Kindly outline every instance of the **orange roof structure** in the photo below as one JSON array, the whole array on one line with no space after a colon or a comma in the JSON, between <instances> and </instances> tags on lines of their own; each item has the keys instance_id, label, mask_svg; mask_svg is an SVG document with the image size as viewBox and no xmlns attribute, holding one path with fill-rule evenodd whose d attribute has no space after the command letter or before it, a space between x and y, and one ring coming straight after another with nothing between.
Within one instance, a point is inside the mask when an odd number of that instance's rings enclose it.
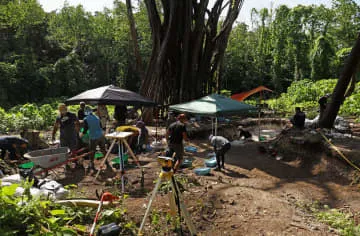
<instances>
[{"instance_id":1,"label":"orange roof structure","mask_svg":"<svg viewBox=\"0 0 360 236\"><path fill-rule=\"evenodd\" d=\"M248 97L254 94L262 91L265 91L274 92L268 88L264 86L260 86L256 88L249 91L244 92L232 95L231 98L238 101L242 101L246 99Z\"/></svg>"}]
</instances>

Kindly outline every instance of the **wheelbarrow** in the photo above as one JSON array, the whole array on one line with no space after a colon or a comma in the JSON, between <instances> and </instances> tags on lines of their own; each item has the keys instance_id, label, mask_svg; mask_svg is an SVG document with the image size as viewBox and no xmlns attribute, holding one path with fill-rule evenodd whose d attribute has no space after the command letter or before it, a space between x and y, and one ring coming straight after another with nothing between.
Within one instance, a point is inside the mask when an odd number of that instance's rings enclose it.
<instances>
[{"instance_id":1,"label":"wheelbarrow","mask_svg":"<svg viewBox=\"0 0 360 236\"><path fill-rule=\"evenodd\" d=\"M83 148L75 151L70 152L70 149L67 147L61 147L57 148L52 148L33 151L27 153L23 156L33 162L32 170L33 174L41 178L45 178L48 174L49 171L72 162L76 162L93 152L88 152L82 153L87 149Z\"/></svg>"}]
</instances>

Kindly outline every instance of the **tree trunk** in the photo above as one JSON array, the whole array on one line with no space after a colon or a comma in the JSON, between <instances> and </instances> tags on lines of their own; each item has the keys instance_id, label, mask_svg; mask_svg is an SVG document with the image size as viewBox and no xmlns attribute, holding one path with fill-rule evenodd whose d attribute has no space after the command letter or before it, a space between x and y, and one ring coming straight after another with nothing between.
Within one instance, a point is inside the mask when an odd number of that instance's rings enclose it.
<instances>
[{"instance_id":1,"label":"tree trunk","mask_svg":"<svg viewBox=\"0 0 360 236\"><path fill-rule=\"evenodd\" d=\"M213 91L218 87L215 76L221 67L222 60L225 52L232 26L236 19L242 6L243 0L216 0L212 9L208 9L209 0L200 0L196 1L190 0L161 0L161 4L154 0L145 0L147 10L152 34L152 52L146 73L145 78L142 82L140 92L141 94L154 100L160 104L165 105L187 101L204 95ZM224 21L220 22L220 16L225 9L227 9L227 13Z\"/></svg>"},{"instance_id":2,"label":"tree trunk","mask_svg":"<svg viewBox=\"0 0 360 236\"><path fill-rule=\"evenodd\" d=\"M332 128L337 115L339 111L340 107L343 102L345 98L345 94L350 82L352 77L357 70L360 60L360 35L359 33L356 43L348 57L343 71L337 83L333 93L331 97L331 102L327 105L323 115L319 122L319 126L323 128Z\"/></svg>"},{"instance_id":3,"label":"tree trunk","mask_svg":"<svg viewBox=\"0 0 360 236\"><path fill-rule=\"evenodd\" d=\"M132 7L131 0L126 0L127 14L128 19L129 21L130 29L130 33L133 45L134 54L136 61L136 71L141 79L144 79L145 77L142 64L142 60L139 48L138 38L137 35L135 22L132 10Z\"/></svg>"}]
</instances>

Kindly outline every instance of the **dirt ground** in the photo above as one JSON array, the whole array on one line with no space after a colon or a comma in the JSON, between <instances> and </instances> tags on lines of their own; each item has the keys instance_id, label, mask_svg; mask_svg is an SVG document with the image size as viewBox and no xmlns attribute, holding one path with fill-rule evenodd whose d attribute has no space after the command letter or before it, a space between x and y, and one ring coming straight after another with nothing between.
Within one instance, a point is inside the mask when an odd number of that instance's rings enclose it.
<instances>
[{"instance_id":1,"label":"dirt ground","mask_svg":"<svg viewBox=\"0 0 360 236\"><path fill-rule=\"evenodd\" d=\"M201 235L337 235L328 226L319 222L305 210L306 206L317 201L332 208L360 211L360 193L358 184L351 185L351 179L348 178L350 169L334 157L328 157L322 152L300 149L294 151L299 155L285 156L280 160L259 152L259 146L269 145L265 143L250 142L249 143L233 145L226 157L225 170L219 172L212 170L210 176L196 176L192 169L186 168L177 174L178 179L187 179L182 197L189 210L193 222ZM129 196L125 201L125 206L131 219L139 226L146 209L152 189L160 171L160 166L156 160L157 152L139 156L142 165L145 169L145 181L143 190L141 186L141 170L133 165L127 166L126 176L127 180L126 191ZM94 177L79 170L75 173L69 174L65 177L60 174L58 181L64 184L78 184L76 196L95 198L95 190L105 190L119 192L118 187L111 185L106 187L106 179L115 175L111 170L101 174L99 180L94 182ZM211 149L205 140L192 140L191 145L198 147L197 153L186 153L186 158L193 158L193 167L204 167L204 161ZM160 212L166 212L170 209L167 194L158 194L154 201L152 208ZM145 229L146 235L175 235L169 231L157 231L148 219ZM308 160L304 166L304 158Z\"/></svg>"}]
</instances>

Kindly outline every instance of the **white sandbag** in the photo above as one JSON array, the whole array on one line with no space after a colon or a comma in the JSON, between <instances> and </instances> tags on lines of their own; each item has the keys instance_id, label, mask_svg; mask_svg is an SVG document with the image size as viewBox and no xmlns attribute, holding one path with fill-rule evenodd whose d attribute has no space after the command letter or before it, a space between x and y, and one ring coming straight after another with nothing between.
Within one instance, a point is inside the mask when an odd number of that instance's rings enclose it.
<instances>
[{"instance_id":1,"label":"white sandbag","mask_svg":"<svg viewBox=\"0 0 360 236\"><path fill-rule=\"evenodd\" d=\"M30 189L30 194L35 198L36 198L40 197L41 193L41 190L37 188L33 187L31 188Z\"/></svg>"},{"instance_id":2,"label":"white sandbag","mask_svg":"<svg viewBox=\"0 0 360 236\"><path fill-rule=\"evenodd\" d=\"M46 198L55 199L55 193L53 191L44 189L40 189L40 192L41 196L45 197Z\"/></svg>"},{"instance_id":3,"label":"white sandbag","mask_svg":"<svg viewBox=\"0 0 360 236\"><path fill-rule=\"evenodd\" d=\"M22 196L25 190L25 189L21 187L17 187L15 192L14 196L18 197Z\"/></svg>"},{"instance_id":4,"label":"white sandbag","mask_svg":"<svg viewBox=\"0 0 360 236\"><path fill-rule=\"evenodd\" d=\"M62 199L66 199L67 195L68 197L69 191L67 189L62 188L58 189L55 193L56 200L57 199L61 200Z\"/></svg>"},{"instance_id":5,"label":"white sandbag","mask_svg":"<svg viewBox=\"0 0 360 236\"><path fill-rule=\"evenodd\" d=\"M9 186L13 184L9 182L2 182L1 180L1 186Z\"/></svg>"},{"instance_id":6,"label":"white sandbag","mask_svg":"<svg viewBox=\"0 0 360 236\"><path fill-rule=\"evenodd\" d=\"M18 174L14 174L14 175L7 176L1 179L3 182L18 183L22 183L20 182L24 179Z\"/></svg>"}]
</instances>

